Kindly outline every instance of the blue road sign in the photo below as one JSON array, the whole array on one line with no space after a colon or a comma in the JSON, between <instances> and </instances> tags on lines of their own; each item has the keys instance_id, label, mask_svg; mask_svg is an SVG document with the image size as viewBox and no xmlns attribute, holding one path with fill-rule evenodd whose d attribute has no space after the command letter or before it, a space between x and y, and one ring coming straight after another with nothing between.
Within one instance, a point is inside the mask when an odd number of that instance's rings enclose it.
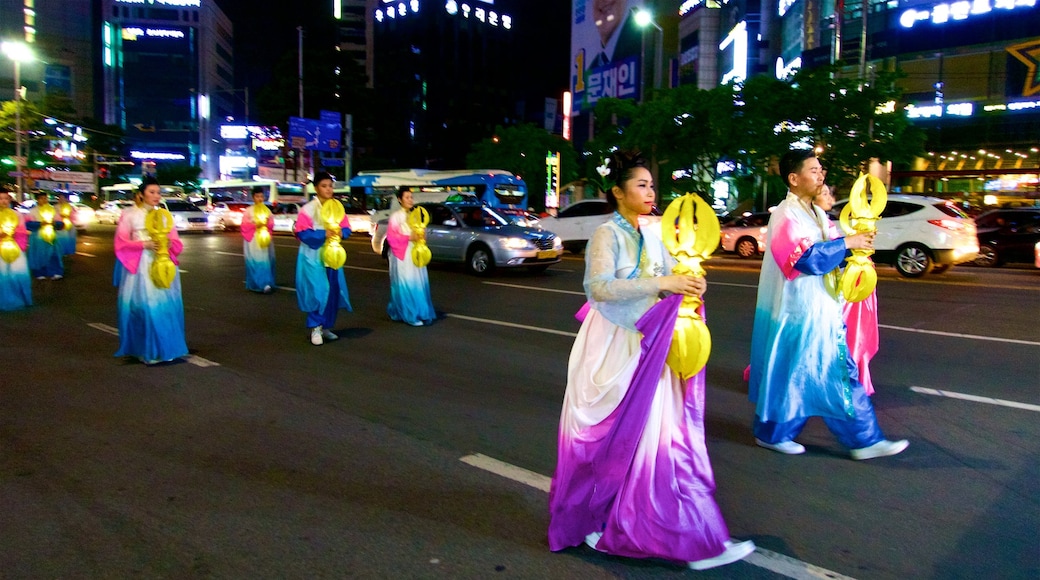
<instances>
[{"instance_id":1,"label":"blue road sign","mask_svg":"<svg viewBox=\"0 0 1040 580\"><path fill-rule=\"evenodd\" d=\"M335 123L298 117L290 117L289 121L289 139L298 138L303 139L304 143L303 148L308 150L332 152L340 151L340 142L342 131L342 126L340 122Z\"/></svg>"}]
</instances>

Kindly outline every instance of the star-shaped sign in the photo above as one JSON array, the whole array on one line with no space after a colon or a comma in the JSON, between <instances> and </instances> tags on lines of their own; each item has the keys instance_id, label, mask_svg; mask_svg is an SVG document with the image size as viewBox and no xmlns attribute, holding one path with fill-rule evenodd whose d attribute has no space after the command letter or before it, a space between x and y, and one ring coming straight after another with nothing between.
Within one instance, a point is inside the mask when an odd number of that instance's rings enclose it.
<instances>
[{"instance_id":1,"label":"star-shaped sign","mask_svg":"<svg viewBox=\"0 0 1040 580\"><path fill-rule=\"evenodd\" d=\"M1023 90L1022 96L1029 96L1040 93L1040 39L1035 39L1030 41L1011 46L1007 48L1008 52L1017 59L1027 66L1027 70L1026 80Z\"/></svg>"}]
</instances>

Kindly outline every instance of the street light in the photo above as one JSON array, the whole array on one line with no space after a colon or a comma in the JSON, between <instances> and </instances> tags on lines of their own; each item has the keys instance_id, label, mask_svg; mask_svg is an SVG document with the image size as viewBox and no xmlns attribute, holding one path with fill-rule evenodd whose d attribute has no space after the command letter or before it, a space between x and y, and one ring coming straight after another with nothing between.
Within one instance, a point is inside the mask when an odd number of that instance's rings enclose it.
<instances>
[{"instance_id":1,"label":"street light","mask_svg":"<svg viewBox=\"0 0 1040 580\"><path fill-rule=\"evenodd\" d=\"M29 62L33 60L33 54L27 45L21 42L5 41L0 44L0 50L13 61L14 71L15 115L15 134L16 148L15 161L17 192L19 201L24 199L24 169L26 160L22 157L20 112L22 96L22 89L20 81L20 66L22 62Z\"/></svg>"},{"instance_id":2,"label":"street light","mask_svg":"<svg viewBox=\"0 0 1040 580\"><path fill-rule=\"evenodd\" d=\"M662 28L654 21L652 13L644 9L634 9L634 16L636 24L644 30L647 26L653 26L659 33L657 39L654 64L654 77L653 81L655 89L661 89L661 63L663 59L663 40L664 32ZM646 41L644 36L642 44L641 64L645 66ZM645 100L645 88L644 90L645 72L641 77L640 81L641 91L641 100Z\"/></svg>"}]
</instances>

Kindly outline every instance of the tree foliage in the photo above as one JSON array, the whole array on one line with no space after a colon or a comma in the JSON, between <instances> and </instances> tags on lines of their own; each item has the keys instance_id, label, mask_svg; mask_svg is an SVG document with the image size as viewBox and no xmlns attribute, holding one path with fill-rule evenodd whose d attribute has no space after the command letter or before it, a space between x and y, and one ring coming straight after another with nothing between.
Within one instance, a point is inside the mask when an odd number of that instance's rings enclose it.
<instances>
[{"instance_id":1,"label":"tree foliage","mask_svg":"<svg viewBox=\"0 0 1040 580\"><path fill-rule=\"evenodd\" d=\"M578 156L571 143L556 135L532 124L505 127L497 126L495 132L495 136L475 144L466 158L467 167L473 169L500 169L509 171L522 177L527 185L529 194L529 204L539 210L543 210L547 178L546 155L550 152L559 152L561 157L560 174L560 184L575 180L579 174Z\"/></svg>"}]
</instances>

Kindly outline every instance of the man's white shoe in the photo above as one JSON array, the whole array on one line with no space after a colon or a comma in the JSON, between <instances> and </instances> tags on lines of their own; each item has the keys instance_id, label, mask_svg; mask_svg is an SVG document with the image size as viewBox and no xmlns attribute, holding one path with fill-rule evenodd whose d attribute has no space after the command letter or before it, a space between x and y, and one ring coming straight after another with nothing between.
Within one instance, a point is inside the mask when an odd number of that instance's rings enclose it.
<instances>
[{"instance_id":1,"label":"man's white shoe","mask_svg":"<svg viewBox=\"0 0 1040 580\"><path fill-rule=\"evenodd\" d=\"M333 341L339 339L338 335L329 330L325 329L321 333L324 340L329 341Z\"/></svg>"},{"instance_id":2,"label":"man's white shoe","mask_svg":"<svg viewBox=\"0 0 1040 580\"><path fill-rule=\"evenodd\" d=\"M906 449L909 444L908 440L899 440L897 441L884 440L864 448L850 450L852 460L863 460L894 455L900 453Z\"/></svg>"},{"instance_id":3,"label":"man's white shoe","mask_svg":"<svg viewBox=\"0 0 1040 580\"><path fill-rule=\"evenodd\" d=\"M584 543L588 546L593 549L597 549L596 547L603 534L600 532L592 532L585 537Z\"/></svg>"},{"instance_id":4,"label":"man's white shoe","mask_svg":"<svg viewBox=\"0 0 1040 580\"><path fill-rule=\"evenodd\" d=\"M320 326L312 328L310 340L313 345L317 346L322 345L324 341L323 338L322 327Z\"/></svg>"},{"instance_id":5,"label":"man's white shoe","mask_svg":"<svg viewBox=\"0 0 1040 580\"><path fill-rule=\"evenodd\" d=\"M764 448L776 451L783 454L794 455L805 453L805 447L793 441L785 441L773 444L761 440L757 438L755 440L757 445Z\"/></svg>"},{"instance_id":6,"label":"man's white shoe","mask_svg":"<svg viewBox=\"0 0 1040 580\"><path fill-rule=\"evenodd\" d=\"M726 550L723 553L715 557L691 562L688 563L688 567L694 570L704 570L732 563L742 559L753 553L756 547L753 541L747 541L739 542L725 541Z\"/></svg>"}]
</instances>

